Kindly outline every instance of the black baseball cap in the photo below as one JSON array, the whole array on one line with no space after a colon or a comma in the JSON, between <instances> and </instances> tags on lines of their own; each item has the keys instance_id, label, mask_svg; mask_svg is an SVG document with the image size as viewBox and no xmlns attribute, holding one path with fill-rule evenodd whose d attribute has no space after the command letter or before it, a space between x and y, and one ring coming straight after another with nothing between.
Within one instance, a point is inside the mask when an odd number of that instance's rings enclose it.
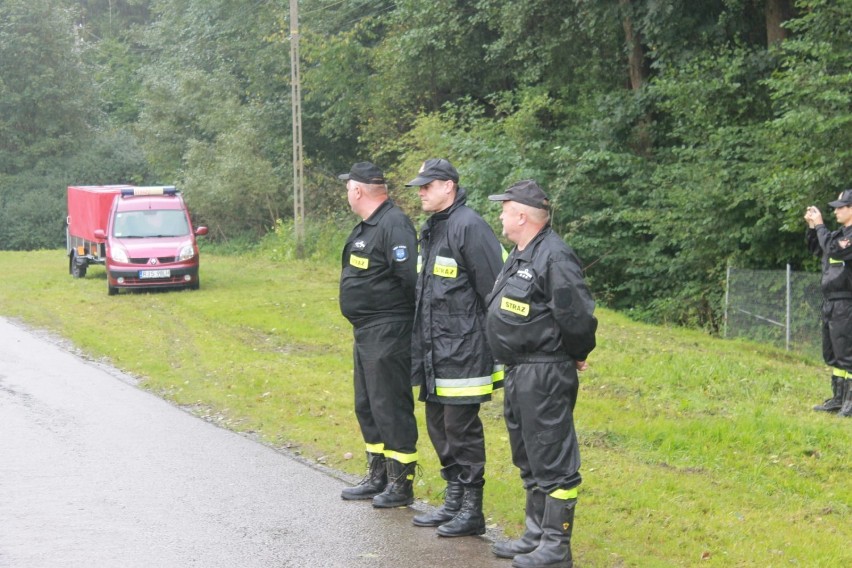
<instances>
[{"instance_id":1,"label":"black baseball cap","mask_svg":"<svg viewBox=\"0 0 852 568\"><path fill-rule=\"evenodd\" d=\"M517 182L506 190L503 194L490 195L488 200L497 201L512 201L536 208L548 210L550 207L550 203L548 197L535 181L530 179Z\"/></svg>"},{"instance_id":2,"label":"black baseball cap","mask_svg":"<svg viewBox=\"0 0 852 568\"><path fill-rule=\"evenodd\" d=\"M386 183L384 177L382 170L370 162L359 162L352 166L349 173L339 175L338 178L342 180L353 180L362 183L374 185L381 185Z\"/></svg>"},{"instance_id":3,"label":"black baseball cap","mask_svg":"<svg viewBox=\"0 0 852 568\"><path fill-rule=\"evenodd\" d=\"M829 203L828 204L830 207L835 208L843 207L852 205L852 189L846 189L839 195L837 200Z\"/></svg>"},{"instance_id":4,"label":"black baseball cap","mask_svg":"<svg viewBox=\"0 0 852 568\"><path fill-rule=\"evenodd\" d=\"M458 183L459 179L459 175L457 171L449 161L445 159L428 159L422 165L419 171L418 177L406 184L406 187L417 186L423 186L435 180L451 180Z\"/></svg>"}]
</instances>

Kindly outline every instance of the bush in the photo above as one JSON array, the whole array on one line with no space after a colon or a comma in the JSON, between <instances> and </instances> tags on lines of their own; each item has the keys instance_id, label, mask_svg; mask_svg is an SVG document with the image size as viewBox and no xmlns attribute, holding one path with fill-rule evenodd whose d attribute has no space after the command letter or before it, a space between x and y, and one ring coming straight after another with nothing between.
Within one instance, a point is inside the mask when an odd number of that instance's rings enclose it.
<instances>
[{"instance_id":1,"label":"bush","mask_svg":"<svg viewBox=\"0 0 852 568\"><path fill-rule=\"evenodd\" d=\"M257 252L266 257L277 262L302 258L316 261L335 262L339 260L344 242L352 227L356 224L355 219L348 223L341 218L338 222L333 219L322 221L307 221L304 228L304 238L300 252L295 233L294 222L290 220L286 221L278 219L273 230L263 238Z\"/></svg>"}]
</instances>

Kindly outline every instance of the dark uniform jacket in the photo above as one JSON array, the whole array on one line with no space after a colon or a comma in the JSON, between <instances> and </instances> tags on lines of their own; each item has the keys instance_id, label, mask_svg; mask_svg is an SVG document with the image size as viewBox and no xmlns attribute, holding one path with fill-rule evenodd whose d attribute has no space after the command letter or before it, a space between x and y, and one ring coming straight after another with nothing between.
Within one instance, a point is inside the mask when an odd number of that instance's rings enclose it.
<instances>
[{"instance_id":1,"label":"dark uniform jacket","mask_svg":"<svg viewBox=\"0 0 852 568\"><path fill-rule=\"evenodd\" d=\"M511 252L488 299L487 335L490 346L497 361L509 364L574 360L583 361L594 348L597 321L594 315L594 301L585 283L578 257L548 225L521 252L516 248Z\"/></svg>"},{"instance_id":2,"label":"dark uniform jacket","mask_svg":"<svg viewBox=\"0 0 852 568\"><path fill-rule=\"evenodd\" d=\"M831 232L823 225L819 225L813 229L808 229L807 233L808 247L811 253L822 258L822 273L821 288L826 300L843 299L852 299L852 228L844 227Z\"/></svg>"},{"instance_id":3,"label":"dark uniform jacket","mask_svg":"<svg viewBox=\"0 0 852 568\"><path fill-rule=\"evenodd\" d=\"M416 234L410 219L388 199L368 218L357 225L347 239L342 255L339 301L342 314L356 327L399 321L412 320L414 313L414 293L416 282L415 254L416 250Z\"/></svg>"},{"instance_id":4,"label":"dark uniform jacket","mask_svg":"<svg viewBox=\"0 0 852 568\"><path fill-rule=\"evenodd\" d=\"M465 205L467 192L459 186L454 204L446 210L432 215L423 225L419 242L418 275L416 293L416 312L412 342L412 384L425 386L421 399L451 404L473 404L489 400L494 387L492 380L495 365L485 337L485 298L492 288L502 265L503 249L490 227L478 214Z\"/></svg>"}]
</instances>

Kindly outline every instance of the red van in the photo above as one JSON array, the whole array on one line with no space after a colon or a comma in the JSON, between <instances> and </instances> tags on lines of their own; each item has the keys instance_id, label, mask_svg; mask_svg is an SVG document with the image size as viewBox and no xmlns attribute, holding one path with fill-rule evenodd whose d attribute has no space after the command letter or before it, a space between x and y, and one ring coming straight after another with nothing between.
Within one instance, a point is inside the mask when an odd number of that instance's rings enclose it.
<instances>
[{"instance_id":1,"label":"red van","mask_svg":"<svg viewBox=\"0 0 852 568\"><path fill-rule=\"evenodd\" d=\"M200 286L199 269L199 252L195 236L207 235L207 228L202 226L193 230L189 213L180 192L171 186L122 188L113 201L105 229L99 228L93 232L95 239L104 243L103 255L107 274L109 296L116 294L120 288L168 288L183 287L197 290Z\"/></svg>"}]
</instances>

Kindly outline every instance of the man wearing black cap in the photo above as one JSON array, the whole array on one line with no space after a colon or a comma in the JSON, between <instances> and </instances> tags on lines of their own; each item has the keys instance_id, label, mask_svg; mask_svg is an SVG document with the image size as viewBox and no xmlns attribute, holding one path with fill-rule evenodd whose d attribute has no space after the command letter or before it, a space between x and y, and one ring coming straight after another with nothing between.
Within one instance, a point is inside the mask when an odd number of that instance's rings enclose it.
<instances>
[{"instance_id":1,"label":"man wearing black cap","mask_svg":"<svg viewBox=\"0 0 852 568\"><path fill-rule=\"evenodd\" d=\"M466 191L458 185L460 175L446 159L429 159L424 162L417 177L406 185L417 187L423 210L431 215L421 228L416 297L416 311L412 343L412 383L421 387L419 399L425 402L427 428L442 467L441 474L447 483L443 505L434 513L415 516L413 521L416 526L436 527L440 536L450 537L485 534L485 520L482 509L485 461L485 446L483 426L479 416L480 403L490 400L494 387L494 363L485 336L485 300L501 267L503 250L492 230L480 216L466 205Z\"/></svg>"},{"instance_id":2,"label":"man wearing black cap","mask_svg":"<svg viewBox=\"0 0 852 568\"><path fill-rule=\"evenodd\" d=\"M577 371L586 368L586 358L594 348L597 323L594 313L594 301L585 283L578 257L549 226L549 199L534 180L524 180L513 185L502 194L489 196L491 200L502 202L501 220L504 235L515 244L488 299L487 334L494 357L506 367L504 415L509 435L513 463L518 467L526 491L525 532L519 540L495 543L491 549L498 557L511 558L515 568L548 567L570 568L573 564L570 545L580 476L580 458L573 418L579 384Z\"/></svg>"},{"instance_id":3,"label":"man wearing black cap","mask_svg":"<svg viewBox=\"0 0 852 568\"><path fill-rule=\"evenodd\" d=\"M813 408L818 411L837 412L839 416L852 417L852 245L852 189L847 189L840 194L837 200L827 204L832 208L840 228L832 233L825 227L820 210L813 206L808 207L804 218L808 226L807 235L808 247L813 254L822 258L822 272L821 287L825 298L822 309L823 323L823 358L832 369L831 383L833 396Z\"/></svg>"},{"instance_id":4,"label":"man wearing black cap","mask_svg":"<svg viewBox=\"0 0 852 568\"><path fill-rule=\"evenodd\" d=\"M412 223L390 199L382 171L368 161L353 165L349 173L338 176L346 182L348 202L351 208L362 220L350 234L343 249L339 299L342 314L352 323L354 330L354 378L355 412L366 446L368 473L358 485L343 490L341 497L347 500L372 500L373 506L379 508L406 506L413 502L413 481L417 458L416 445L418 436L410 378L411 366L411 336L414 308L416 234Z\"/></svg>"}]
</instances>

